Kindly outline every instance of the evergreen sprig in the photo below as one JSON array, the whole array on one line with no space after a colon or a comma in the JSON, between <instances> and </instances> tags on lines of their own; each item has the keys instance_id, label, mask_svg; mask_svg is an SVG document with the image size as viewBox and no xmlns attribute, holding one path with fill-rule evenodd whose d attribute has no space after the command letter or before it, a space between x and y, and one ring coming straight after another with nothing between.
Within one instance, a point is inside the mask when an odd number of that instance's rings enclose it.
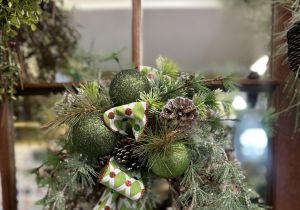
<instances>
[{"instance_id":1,"label":"evergreen sprig","mask_svg":"<svg viewBox=\"0 0 300 210\"><path fill-rule=\"evenodd\" d=\"M178 77L179 73L179 69L177 65L171 60L167 58L163 57L160 56L156 61L156 65L159 70L160 70L163 76L166 76L175 79Z\"/></svg>"}]
</instances>

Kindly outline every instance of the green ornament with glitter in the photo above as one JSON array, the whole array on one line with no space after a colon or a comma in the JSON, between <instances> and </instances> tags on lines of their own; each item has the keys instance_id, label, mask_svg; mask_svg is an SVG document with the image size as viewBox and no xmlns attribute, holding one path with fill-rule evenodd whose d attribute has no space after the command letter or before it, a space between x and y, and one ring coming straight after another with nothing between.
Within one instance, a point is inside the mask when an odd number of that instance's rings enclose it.
<instances>
[{"instance_id":1,"label":"green ornament with glitter","mask_svg":"<svg viewBox=\"0 0 300 210\"><path fill-rule=\"evenodd\" d=\"M153 154L153 156L149 158L150 162L149 164L153 173L160 177L167 178L175 178L180 176L184 174L184 173L188 167L190 162L190 158L188 148L182 143L175 143L170 146L170 147L166 152L158 154Z\"/></svg>"},{"instance_id":2,"label":"green ornament with glitter","mask_svg":"<svg viewBox=\"0 0 300 210\"><path fill-rule=\"evenodd\" d=\"M117 136L110 130L105 126L103 122L99 113L90 113L83 117L73 127L71 133L71 138L73 146L75 151L89 157L95 157L104 156L110 154L113 150L117 142Z\"/></svg>"},{"instance_id":3,"label":"green ornament with glitter","mask_svg":"<svg viewBox=\"0 0 300 210\"><path fill-rule=\"evenodd\" d=\"M115 75L111 83L109 91L110 96L115 105L122 105L127 104L132 102L136 102L139 100L141 91L142 92L146 92L147 94L150 90L151 86L146 76L145 76L138 71L134 69L129 69L131 70L124 70Z\"/></svg>"}]
</instances>

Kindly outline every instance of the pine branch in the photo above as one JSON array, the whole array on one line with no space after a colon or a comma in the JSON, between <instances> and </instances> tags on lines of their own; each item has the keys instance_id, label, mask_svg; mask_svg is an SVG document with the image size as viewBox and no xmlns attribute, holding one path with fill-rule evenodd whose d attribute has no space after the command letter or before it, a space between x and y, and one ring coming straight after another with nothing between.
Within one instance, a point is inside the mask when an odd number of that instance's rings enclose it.
<instances>
[{"instance_id":1,"label":"pine branch","mask_svg":"<svg viewBox=\"0 0 300 210\"><path fill-rule=\"evenodd\" d=\"M167 58L162 57L160 56L156 61L156 65L159 70L161 71L163 76L166 76L175 79L178 77L179 73L178 67L174 62Z\"/></svg>"},{"instance_id":2,"label":"pine branch","mask_svg":"<svg viewBox=\"0 0 300 210\"><path fill-rule=\"evenodd\" d=\"M64 210L66 206L67 198L79 193L79 192L91 187L95 184L95 180L98 175L90 164L91 164L90 160L85 159L80 155L75 153L75 154L68 155L61 161L52 161L52 159L56 159L53 156L48 156L43 165L59 163L60 167L53 167L49 168L50 172L48 175L37 173L40 183L46 180L50 181L45 185L48 185L48 192L45 197L37 203L47 206L51 209L56 210ZM60 159L58 156L56 160Z\"/></svg>"},{"instance_id":3,"label":"pine branch","mask_svg":"<svg viewBox=\"0 0 300 210\"><path fill-rule=\"evenodd\" d=\"M78 95L73 91L69 89L67 93L65 94L63 99L55 105L55 110L57 115L55 120L42 127L50 130L55 129L64 124L71 126L75 124L85 115L92 112L97 112L102 113L112 106L110 99L107 92L100 86L95 82L86 83L82 84L78 90Z\"/></svg>"}]
</instances>

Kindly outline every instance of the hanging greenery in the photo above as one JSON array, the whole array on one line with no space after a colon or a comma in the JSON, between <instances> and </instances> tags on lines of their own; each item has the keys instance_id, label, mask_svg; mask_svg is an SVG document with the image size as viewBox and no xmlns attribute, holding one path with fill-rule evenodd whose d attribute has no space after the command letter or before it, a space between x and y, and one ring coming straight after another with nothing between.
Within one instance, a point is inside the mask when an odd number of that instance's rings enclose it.
<instances>
[{"instance_id":1,"label":"hanging greenery","mask_svg":"<svg viewBox=\"0 0 300 210\"><path fill-rule=\"evenodd\" d=\"M30 61L36 63L35 67L37 70L33 73L25 66L24 71L29 81L30 78L35 81L48 82L53 82L55 74L59 69L64 69L64 67L68 65L70 58L76 49L78 34L76 30L70 25L68 16L65 12L60 10L53 1L48 1L50 2L39 4L42 11L39 21L36 25L36 30L32 31L30 27L26 26L20 28L18 35L16 36L16 40L20 46L20 48L25 50L20 50L24 57L24 63L28 63Z\"/></svg>"},{"instance_id":2,"label":"hanging greenery","mask_svg":"<svg viewBox=\"0 0 300 210\"><path fill-rule=\"evenodd\" d=\"M7 94L12 98L14 93L14 86L18 84L22 85L24 82L28 82L32 80L37 81L53 81L55 73L59 67L63 68L69 61L69 59L75 48L77 41L77 32L69 25L67 15L59 9L53 1L46 1L38 0L28 1L10 0L6 1L2 0L0 3L0 52L1 56L0 65L0 95ZM37 64L29 69L28 62Z\"/></svg>"},{"instance_id":3,"label":"hanging greenery","mask_svg":"<svg viewBox=\"0 0 300 210\"><path fill-rule=\"evenodd\" d=\"M18 69L19 69L15 62L15 60L13 56L15 55L12 49L8 47L6 47L1 41L0 43L0 101L1 101L4 94L8 95L11 99L14 99L14 87L17 83L18 79Z\"/></svg>"},{"instance_id":4,"label":"hanging greenery","mask_svg":"<svg viewBox=\"0 0 300 210\"><path fill-rule=\"evenodd\" d=\"M42 0L0 0L0 26L3 38L6 40L10 38L14 37L18 34L18 30L24 25L28 25L33 31L36 30L36 25L39 20L39 16L41 15L42 11L40 7Z\"/></svg>"}]
</instances>

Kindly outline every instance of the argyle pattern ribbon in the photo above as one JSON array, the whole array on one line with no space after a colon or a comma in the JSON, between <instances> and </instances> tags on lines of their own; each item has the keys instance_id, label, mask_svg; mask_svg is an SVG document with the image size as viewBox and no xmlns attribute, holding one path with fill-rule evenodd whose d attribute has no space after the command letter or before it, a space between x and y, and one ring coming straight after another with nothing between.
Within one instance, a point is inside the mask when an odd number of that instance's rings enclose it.
<instances>
[{"instance_id":1,"label":"argyle pattern ribbon","mask_svg":"<svg viewBox=\"0 0 300 210\"><path fill-rule=\"evenodd\" d=\"M109 160L109 164L104 169L102 173L102 176L99 177L99 182L106 186L107 187L116 191L120 194L132 200L137 200L142 198L144 194L145 190L144 184L139 180L135 178L129 174L121 170L113 158Z\"/></svg>"},{"instance_id":2,"label":"argyle pattern ribbon","mask_svg":"<svg viewBox=\"0 0 300 210\"><path fill-rule=\"evenodd\" d=\"M134 172L125 172L121 169L113 158L111 158L106 166L103 170L99 178L99 182L103 184L103 185L107 187L104 191L100 199L97 204L92 210L135 210L133 209L141 210L143 209L140 200L143 196L145 191L145 187L143 183L140 179L141 176L140 173Z\"/></svg>"}]
</instances>

